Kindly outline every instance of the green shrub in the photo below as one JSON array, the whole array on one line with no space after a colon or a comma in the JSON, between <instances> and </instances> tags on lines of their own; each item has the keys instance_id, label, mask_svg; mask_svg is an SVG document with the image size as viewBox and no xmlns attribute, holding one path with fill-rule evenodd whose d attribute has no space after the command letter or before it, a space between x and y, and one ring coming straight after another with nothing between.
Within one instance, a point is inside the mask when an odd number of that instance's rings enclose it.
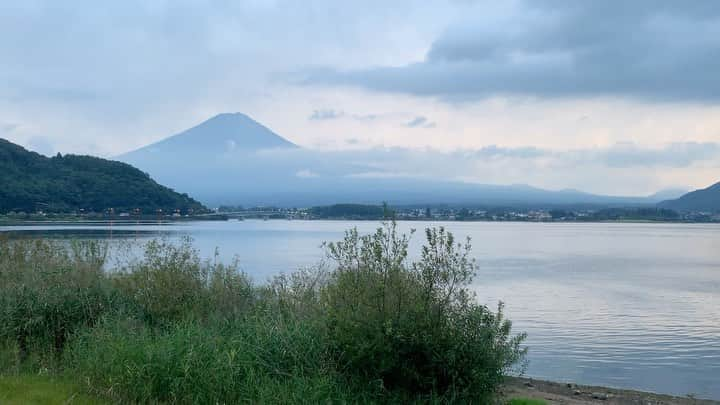
<instances>
[{"instance_id":1,"label":"green shrub","mask_svg":"<svg viewBox=\"0 0 720 405\"><path fill-rule=\"evenodd\" d=\"M267 310L309 322L320 322L324 316L324 312L321 306L321 291L328 281L329 273L321 263L318 267L300 269L290 274L281 274L273 277L267 285L259 288L259 295L258 306Z\"/></svg>"},{"instance_id":2,"label":"green shrub","mask_svg":"<svg viewBox=\"0 0 720 405\"><path fill-rule=\"evenodd\" d=\"M234 259L229 265L222 264L216 260L214 263L207 262L209 276L206 289L208 310L212 315L213 318L228 319L236 319L244 316L253 308L256 303L256 288L249 277L244 273L239 270L238 260Z\"/></svg>"},{"instance_id":3,"label":"green shrub","mask_svg":"<svg viewBox=\"0 0 720 405\"><path fill-rule=\"evenodd\" d=\"M197 252L192 246L189 238L185 238L178 246L167 240L155 240L148 242L145 246L144 256L142 260L133 264L127 269L116 277L116 283L122 291L136 306L146 321L152 324L159 324L197 317L203 302L202 290L207 281L208 274L207 269L203 268Z\"/></svg>"},{"instance_id":4,"label":"green shrub","mask_svg":"<svg viewBox=\"0 0 720 405\"><path fill-rule=\"evenodd\" d=\"M180 321L207 319L216 316L227 318L239 316L251 306L254 299L254 290L248 277L238 270L237 260L228 266L218 262L202 261L190 238L185 237L178 244L167 240L153 240L146 244L143 258L139 261L135 262L115 277L115 282L123 293L133 302L143 318L152 325L165 325Z\"/></svg>"},{"instance_id":5,"label":"green shrub","mask_svg":"<svg viewBox=\"0 0 720 405\"><path fill-rule=\"evenodd\" d=\"M398 236L395 223L389 223L371 235L359 236L356 230L348 231L343 241L327 245L329 254L338 266L323 290L322 303L326 312L326 322L330 345L343 373L354 374L369 382L378 381L385 390L405 392L409 396L451 395L480 400L493 395L499 387L505 374L523 358L525 352L519 347L525 335L511 336L511 323L503 318L501 305L496 313L477 303L468 287L476 271L476 264L469 258L470 244L455 244L452 234L442 229L427 229L421 260L411 264L407 262L408 235Z\"/></svg>"}]
</instances>

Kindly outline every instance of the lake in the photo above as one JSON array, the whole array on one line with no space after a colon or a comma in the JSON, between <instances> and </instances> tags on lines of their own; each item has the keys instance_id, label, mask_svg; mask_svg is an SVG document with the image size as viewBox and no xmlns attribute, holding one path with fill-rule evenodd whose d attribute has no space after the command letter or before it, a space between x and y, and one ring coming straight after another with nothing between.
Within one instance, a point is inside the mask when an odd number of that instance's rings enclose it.
<instances>
[{"instance_id":1,"label":"lake","mask_svg":"<svg viewBox=\"0 0 720 405\"><path fill-rule=\"evenodd\" d=\"M720 399L720 226L693 224L595 223L401 222L399 226L402 231L443 225L459 238L470 237L480 269L473 286L481 302L491 305L502 299L516 331L527 331L529 355L528 376L552 380L645 390L680 395L693 394L699 397ZM313 265L324 259L321 242L339 240L346 228L357 227L361 233L369 233L378 226L377 222L270 220L263 221L196 222L154 225L46 225L0 227L0 231L30 237L79 237L142 241L159 236L174 238L189 234L204 257L211 257L217 247L221 259L228 261L237 255L244 270L260 283L275 274ZM415 256L424 236L419 232L414 235L411 248Z\"/></svg>"}]
</instances>

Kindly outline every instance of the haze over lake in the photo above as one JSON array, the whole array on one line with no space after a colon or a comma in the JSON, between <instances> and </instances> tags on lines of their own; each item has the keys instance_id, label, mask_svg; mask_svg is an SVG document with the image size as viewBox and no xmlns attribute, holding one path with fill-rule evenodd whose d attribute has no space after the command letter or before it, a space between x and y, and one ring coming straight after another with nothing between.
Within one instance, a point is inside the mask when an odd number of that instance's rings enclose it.
<instances>
[{"instance_id":1,"label":"haze over lake","mask_svg":"<svg viewBox=\"0 0 720 405\"><path fill-rule=\"evenodd\" d=\"M400 230L418 229L411 242L411 254L417 255L424 236L422 230L428 226L445 226L459 238L470 236L480 269L473 286L480 300L494 306L499 299L507 303L507 314L514 323L514 330L528 332L529 360L528 375L553 380L639 389L680 395L691 394L720 400L720 227L716 225L680 224L607 223L571 224L460 222L400 222ZM83 236L142 241L161 236L176 238L189 234L204 257L212 257L216 247L223 262L237 256L243 269L259 282L279 273L314 265L324 259L321 242L339 240L347 228L357 227L361 233L372 232L379 224L374 221L265 221L195 222L166 225L44 225L13 227L0 227L0 231L31 236Z\"/></svg>"}]
</instances>

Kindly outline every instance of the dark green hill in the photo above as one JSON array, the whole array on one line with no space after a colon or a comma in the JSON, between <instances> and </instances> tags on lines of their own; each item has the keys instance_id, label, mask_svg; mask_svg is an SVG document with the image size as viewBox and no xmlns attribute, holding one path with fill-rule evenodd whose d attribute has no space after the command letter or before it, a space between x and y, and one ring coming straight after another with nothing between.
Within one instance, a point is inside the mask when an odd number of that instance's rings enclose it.
<instances>
[{"instance_id":1,"label":"dark green hill","mask_svg":"<svg viewBox=\"0 0 720 405\"><path fill-rule=\"evenodd\" d=\"M680 211L713 212L720 212L720 183L717 183L707 188L698 190L688 193L677 199L664 201L658 204L661 207Z\"/></svg>"},{"instance_id":2,"label":"dark green hill","mask_svg":"<svg viewBox=\"0 0 720 405\"><path fill-rule=\"evenodd\" d=\"M0 213L15 211L34 212L40 210L50 212L70 212L82 209L86 211L102 212L112 207L117 212L139 209L144 213L153 213L159 209L166 211L179 209L185 213L189 210L200 211L206 210L201 204L184 194L180 194L155 182L145 173L127 164L88 156L66 155L49 158L27 150L4 139L0 139Z\"/></svg>"}]
</instances>

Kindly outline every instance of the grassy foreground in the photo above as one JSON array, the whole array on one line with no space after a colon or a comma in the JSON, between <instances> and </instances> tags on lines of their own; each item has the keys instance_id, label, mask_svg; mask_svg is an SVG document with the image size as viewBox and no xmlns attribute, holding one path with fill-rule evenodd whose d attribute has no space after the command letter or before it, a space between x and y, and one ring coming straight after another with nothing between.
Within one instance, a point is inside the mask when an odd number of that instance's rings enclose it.
<instances>
[{"instance_id":1,"label":"grassy foreground","mask_svg":"<svg viewBox=\"0 0 720 405\"><path fill-rule=\"evenodd\" d=\"M0 404L9 405L35 405L68 404L97 405L109 403L108 401L85 394L81 386L65 380L49 376L25 375L5 375L0 377Z\"/></svg>"},{"instance_id":2,"label":"grassy foreground","mask_svg":"<svg viewBox=\"0 0 720 405\"><path fill-rule=\"evenodd\" d=\"M25 395L49 395L74 400L78 398L135 403L413 403L489 403L495 400L507 374L521 369L525 352L521 347L524 335L512 335L510 322L503 317L501 305L496 311L479 304L468 287L478 269L470 256L470 242L458 243L442 228L427 230L419 261L407 260L409 235L397 235L395 224L389 222L372 234L362 236L352 229L338 242L325 245L330 264L279 276L261 285L255 284L236 266L201 260L188 239L179 244L160 241L147 243L143 257L107 272L107 246L97 242L0 241L0 370L6 370L0 381L8 387L5 402L35 400L27 397L15 399L28 385L37 386Z\"/></svg>"},{"instance_id":3,"label":"grassy foreground","mask_svg":"<svg viewBox=\"0 0 720 405\"><path fill-rule=\"evenodd\" d=\"M111 402L103 398L84 394L80 386L71 382L48 376L16 375L14 376L0 376L0 403L8 405L70 405L74 404L91 405L97 405L110 404ZM546 401L526 398L512 398L507 401L507 405L547 405Z\"/></svg>"},{"instance_id":4,"label":"grassy foreground","mask_svg":"<svg viewBox=\"0 0 720 405\"><path fill-rule=\"evenodd\" d=\"M546 401L537 399L517 398L508 401L508 405L547 405Z\"/></svg>"}]
</instances>

